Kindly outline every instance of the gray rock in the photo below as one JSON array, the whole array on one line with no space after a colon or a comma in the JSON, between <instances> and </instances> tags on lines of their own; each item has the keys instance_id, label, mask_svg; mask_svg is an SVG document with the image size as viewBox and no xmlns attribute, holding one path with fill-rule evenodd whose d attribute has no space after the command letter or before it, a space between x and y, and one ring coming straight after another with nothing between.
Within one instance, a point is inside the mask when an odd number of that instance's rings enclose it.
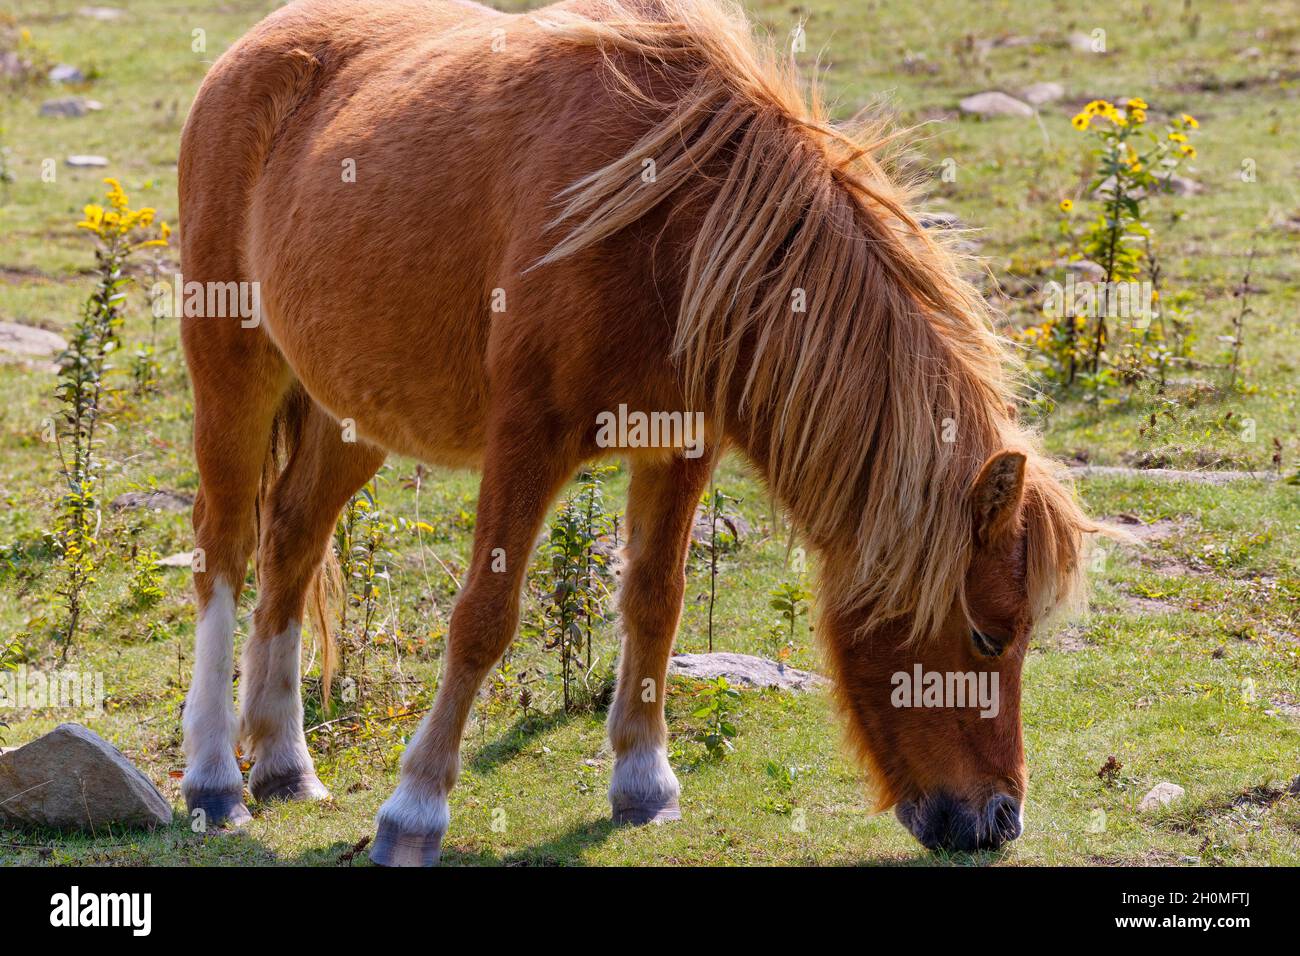
<instances>
[{"instance_id":1,"label":"gray rock","mask_svg":"<svg viewBox=\"0 0 1300 956\"><path fill-rule=\"evenodd\" d=\"M1078 279L1090 281L1104 281L1106 273L1104 267L1090 260L1082 259L1058 261L1058 265L1075 274Z\"/></svg>"},{"instance_id":2,"label":"gray rock","mask_svg":"<svg viewBox=\"0 0 1300 956\"><path fill-rule=\"evenodd\" d=\"M714 652L716 653L674 655L669 661L669 674L704 680L713 680L720 676L735 686L755 688L773 687L793 691L803 691L827 684L827 679L815 673L795 669L764 658L731 652Z\"/></svg>"},{"instance_id":3,"label":"gray rock","mask_svg":"<svg viewBox=\"0 0 1300 956\"><path fill-rule=\"evenodd\" d=\"M918 223L925 229L959 229L964 228L964 224L955 213L944 211L922 211L917 216Z\"/></svg>"},{"instance_id":4,"label":"gray rock","mask_svg":"<svg viewBox=\"0 0 1300 956\"><path fill-rule=\"evenodd\" d=\"M86 6L78 9L78 15L97 20L102 22L115 20L119 19L125 15L125 11L121 9L112 7L90 6Z\"/></svg>"},{"instance_id":5,"label":"gray rock","mask_svg":"<svg viewBox=\"0 0 1300 956\"><path fill-rule=\"evenodd\" d=\"M113 499L110 504L111 509L115 511L141 509L160 511L186 511L194 505L192 496L164 490L135 491L122 494Z\"/></svg>"},{"instance_id":6,"label":"gray rock","mask_svg":"<svg viewBox=\"0 0 1300 956\"><path fill-rule=\"evenodd\" d=\"M1142 799L1139 804L1139 809L1145 811L1153 810L1168 805L1184 796L1185 792L1184 788L1171 782L1161 782L1151 789Z\"/></svg>"},{"instance_id":7,"label":"gray rock","mask_svg":"<svg viewBox=\"0 0 1300 956\"><path fill-rule=\"evenodd\" d=\"M990 91L963 98L958 105L963 113L987 118L991 117L1006 116L1033 117L1034 109L1028 104L999 91Z\"/></svg>"},{"instance_id":8,"label":"gray rock","mask_svg":"<svg viewBox=\"0 0 1300 956\"><path fill-rule=\"evenodd\" d=\"M1064 97L1065 91L1062 84L1054 82L1039 82L1024 88L1021 92L1021 96L1024 101L1034 106L1039 106L1059 100Z\"/></svg>"},{"instance_id":9,"label":"gray rock","mask_svg":"<svg viewBox=\"0 0 1300 956\"><path fill-rule=\"evenodd\" d=\"M67 344L60 336L48 331L19 323L0 321L0 352L27 358L42 358L56 355L67 348Z\"/></svg>"},{"instance_id":10,"label":"gray rock","mask_svg":"<svg viewBox=\"0 0 1300 956\"><path fill-rule=\"evenodd\" d=\"M172 808L156 787L113 746L80 724L66 723L27 745L0 755L0 818L7 822L92 831L109 825L147 827L171 824Z\"/></svg>"},{"instance_id":11,"label":"gray rock","mask_svg":"<svg viewBox=\"0 0 1300 956\"><path fill-rule=\"evenodd\" d=\"M1180 196L1187 196L1196 195L1204 192L1205 188L1202 184L1183 176L1175 175L1158 177L1157 192ZM1115 177L1108 177L1102 181L1094 192L1092 198L1098 201L1106 201L1115 185ZM1130 193L1134 198L1144 198L1147 190L1139 188Z\"/></svg>"},{"instance_id":12,"label":"gray rock","mask_svg":"<svg viewBox=\"0 0 1300 956\"><path fill-rule=\"evenodd\" d=\"M69 155L65 161L66 165L76 168L94 168L105 167L108 165L108 161L105 157L92 155Z\"/></svg>"},{"instance_id":13,"label":"gray rock","mask_svg":"<svg viewBox=\"0 0 1300 956\"><path fill-rule=\"evenodd\" d=\"M60 83L79 83L84 82L85 76L79 68L66 64L58 64L50 69L48 76L49 82Z\"/></svg>"},{"instance_id":14,"label":"gray rock","mask_svg":"<svg viewBox=\"0 0 1300 956\"><path fill-rule=\"evenodd\" d=\"M47 101L40 106L40 115L46 117L66 117L75 118L82 117L93 111L103 110L103 105L97 101L79 97L66 97Z\"/></svg>"},{"instance_id":15,"label":"gray rock","mask_svg":"<svg viewBox=\"0 0 1300 956\"><path fill-rule=\"evenodd\" d=\"M1094 49L1093 43L1093 39L1091 35L1076 31L1067 35L1066 40L1067 45L1072 49L1078 52L1087 53L1096 53L1101 52Z\"/></svg>"},{"instance_id":16,"label":"gray rock","mask_svg":"<svg viewBox=\"0 0 1300 956\"><path fill-rule=\"evenodd\" d=\"M751 534L752 528L742 516L724 513L717 518L717 531L720 536L725 533L731 536L736 543L741 543ZM712 532L710 518L703 505L697 507L691 534L693 542L707 546L712 540Z\"/></svg>"},{"instance_id":17,"label":"gray rock","mask_svg":"<svg viewBox=\"0 0 1300 956\"><path fill-rule=\"evenodd\" d=\"M1197 195L1205 191L1205 187L1200 183L1186 177L1175 174L1159 178L1161 191L1174 195L1181 196Z\"/></svg>"}]
</instances>

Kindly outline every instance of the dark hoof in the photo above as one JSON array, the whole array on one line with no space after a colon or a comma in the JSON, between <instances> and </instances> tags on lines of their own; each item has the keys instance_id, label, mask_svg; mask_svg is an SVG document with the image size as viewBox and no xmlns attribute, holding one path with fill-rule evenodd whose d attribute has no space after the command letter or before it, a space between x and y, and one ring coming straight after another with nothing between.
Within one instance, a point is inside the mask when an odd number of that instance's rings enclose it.
<instances>
[{"instance_id":1,"label":"dark hoof","mask_svg":"<svg viewBox=\"0 0 1300 956\"><path fill-rule=\"evenodd\" d=\"M271 777L264 780L250 781L250 788L255 799L260 803L276 801L312 801L329 799L330 794L314 773L307 772Z\"/></svg>"},{"instance_id":2,"label":"dark hoof","mask_svg":"<svg viewBox=\"0 0 1300 956\"><path fill-rule=\"evenodd\" d=\"M612 804L613 822L617 825L642 825L681 820L681 811L676 797L665 800L652 801L642 800L623 799Z\"/></svg>"},{"instance_id":3,"label":"dark hoof","mask_svg":"<svg viewBox=\"0 0 1300 956\"><path fill-rule=\"evenodd\" d=\"M241 827L251 821L252 817L243 802L243 795L241 791L203 792L187 795L187 806L192 824L197 820L203 821L197 832L216 829ZM196 811L202 814L196 817Z\"/></svg>"},{"instance_id":4,"label":"dark hoof","mask_svg":"<svg viewBox=\"0 0 1300 956\"><path fill-rule=\"evenodd\" d=\"M390 823L380 822L369 856L376 865L388 867L432 867L439 862L442 835L435 833L427 834L403 832Z\"/></svg>"}]
</instances>

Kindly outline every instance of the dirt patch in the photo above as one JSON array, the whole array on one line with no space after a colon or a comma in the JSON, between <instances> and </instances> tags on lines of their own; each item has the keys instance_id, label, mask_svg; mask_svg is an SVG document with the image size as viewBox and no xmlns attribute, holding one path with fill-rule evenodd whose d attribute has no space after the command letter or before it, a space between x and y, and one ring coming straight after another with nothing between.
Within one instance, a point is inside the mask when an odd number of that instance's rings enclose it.
<instances>
[{"instance_id":1,"label":"dirt patch","mask_svg":"<svg viewBox=\"0 0 1300 956\"><path fill-rule=\"evenodd\" d=\"M1270 709L1277 712L1280 715L1293 719L1300 719L1300 704L1296 703L1294 699L1288 699L1284 697L1277 699L1270 699ZM1297 778L1297 783L1300 784L1300 778Z\"/></svg>"},{"instance_id":2,"label":"dirt patch","mask_svg":"<svg viewBox=\"0 0 1300 956\"><path fill-rule=\"evenodd\" d=\"M1180 612L1180 608L1165 601L1134 595L1126 595L1124 599L1126 607L1132 612L1148 616L1165 615Z\"/></svg>"},{"instance_id":3,"label":"dirt patch","mask_svg":"<svg viewBox=\"0 0 1300 956\"><path fill-rule=\"evenodd\" d=\"M1162 518L1149 522L1130 512L1102 518L1104 522L1120 528L1135 538L1143 546L1133 550L1141 564L1155 570L1169 570L1181 575L1196 575L1206 573L1204 569L1193 566L1170 552L1160 544L1181 534L1191 526L1191 519L1184 516L1173 518ZM1134 595L1130 600L1142 602L1150 600ZM1160 610L1152 606L1151 610Z\"/></svg>"},{"instance_id":4,"label":"dirt patch","mask_svg":"<svg viewBox=\"0 0 1300 956\"><path fill-rule=\"evenodd\" d=\"M1070 468L1072 474L1078 477L1135 477L1159 481L1182 481L1216 485L1225 485L1236 481L1249 480L1273 481L1277 479L1278 475L1268 472L1257 472L1212 470L1196 471L1160 468L1138 468L1114 466L1077 465Z\"/></svg>"},{"instance_id":5,"label":"dirt patch","mask_svg":"<svg viewBox=\"0 0 1300 956\"><path fill-rule=\"evenodd\" d=\"M1187 526L1187 521L1183 519L1160 518L1148 523L1133 513L1122 513L1117 515L1101 519L1110 524L1117 525L1143 543L1157 542L1181 532Z\"/></svg>"},{"instance_id":6,"label":"dirt patch","mask_svg":"<svg viewBox=\"0 0 1300 956\"><path fill-rule=\"evenodd\" d=\"M1087 628L1083 625L1076 622L1050 634L1044 634L1037 639L1036 646L1037 650L1067 653L1073 653L1090 649L1096 646L1086 638Z\"/></svg>"}]
</instances>

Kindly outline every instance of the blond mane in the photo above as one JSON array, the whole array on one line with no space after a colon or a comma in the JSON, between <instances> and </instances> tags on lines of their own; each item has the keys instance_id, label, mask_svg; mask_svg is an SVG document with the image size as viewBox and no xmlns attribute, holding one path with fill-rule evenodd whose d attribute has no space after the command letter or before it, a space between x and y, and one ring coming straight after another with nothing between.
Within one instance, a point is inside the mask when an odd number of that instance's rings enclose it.
<instances>
[{"instance_id":1,"label":"blond mane","mask_svg":"<svg viewBox=\"0 0 1300 956\"><path fill-rule=\"evenodd\" d=\"M987 456L1005 447L1028 453L1026 504L1030 597L1040 615L1080 593L1084 533L1098 529L1081 512L1069 488L1008 411L1015 398L1017 365L994 330L986 302L960 272L961 258L926 232L909 210L911 191L888 177L875 157L887 138L879 125L860 123L850 130L833 127L815 90L806 98L794 63L757 39L740 9L716 0L608 0L594 16L550 9L536 19L554 40L600 49L608 78L649 121L649 129L626 154L564 190L554 226L567 230L538 267L593 245L637 221L671 196L704 188L709 203L689 258L672 347L691 407L721 409L737 393L751 448L762 448L772 488L811 543L851 545L857 556L836 600L838 609L864 613L863 631L912 614L911 637L935 634L959 596L972 553L970 485ZM654 159L654 185L641 181L644 159Z\"/></svg>"}]
</instances>

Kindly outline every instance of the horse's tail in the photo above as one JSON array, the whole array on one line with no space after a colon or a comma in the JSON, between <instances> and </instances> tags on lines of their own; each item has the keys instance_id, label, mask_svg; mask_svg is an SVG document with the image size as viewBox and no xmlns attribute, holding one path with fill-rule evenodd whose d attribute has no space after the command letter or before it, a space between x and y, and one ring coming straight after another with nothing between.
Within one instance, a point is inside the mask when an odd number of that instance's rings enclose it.
<instances>
[{"instance_id":1,"label":"horse's tail","mask_svg":"<svg viewBox=\"0 0 1300 956\"><path fill-rule=\"evenodd\" d=\"M289 389L276 414L261 474L257 502L257 535L260 564L261 528L272 488L294 451L301 443L308 418L315 410L313 401L298 383ZM330 710L332 684L337 658L334 634L329 611L334 599L341 591L341 573L338 558L328 543L307 591L307 621L321 658L321 700L326 713Z\"/></svg>"}]
</instances>

